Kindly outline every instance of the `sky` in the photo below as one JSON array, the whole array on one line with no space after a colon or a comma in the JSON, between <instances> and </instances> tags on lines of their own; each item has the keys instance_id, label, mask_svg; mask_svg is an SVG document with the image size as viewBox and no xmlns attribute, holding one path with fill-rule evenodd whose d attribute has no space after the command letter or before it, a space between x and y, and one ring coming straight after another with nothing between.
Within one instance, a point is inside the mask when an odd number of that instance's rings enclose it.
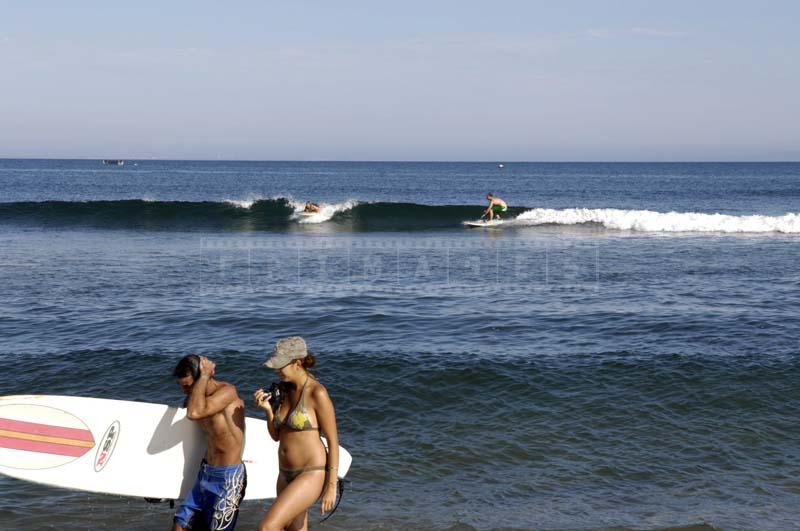
<instances>
[{"instance_id":1,"label":"sky","mask_svg":"<svg viewBox=\"0 0 800 531\"><path fill-rule=\"evenodd\" d=\"M0 1L0 157L221 159L232 160L655 161L800 160L800 2L793 1L505 0L240 1L227 3L199 1Z\"/></svg>"}]
</instances>

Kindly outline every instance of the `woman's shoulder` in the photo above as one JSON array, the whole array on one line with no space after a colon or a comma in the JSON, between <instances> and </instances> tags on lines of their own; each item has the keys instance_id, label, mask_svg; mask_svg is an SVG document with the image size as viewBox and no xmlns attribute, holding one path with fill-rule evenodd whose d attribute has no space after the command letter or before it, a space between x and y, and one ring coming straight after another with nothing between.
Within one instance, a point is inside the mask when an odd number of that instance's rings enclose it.
<instances>
[{"instance_id":1,"label":"woman's shoulder","mask_svg":"<svg viewBox=\"0 0 800 531\"><path fill-rule=\"evenodd\" d=\"M329 399L329 396L326 387L315 378L311 379L312 386L310 390L312 397L316 400L322 400Z\"/></svg>"}]
</instances>

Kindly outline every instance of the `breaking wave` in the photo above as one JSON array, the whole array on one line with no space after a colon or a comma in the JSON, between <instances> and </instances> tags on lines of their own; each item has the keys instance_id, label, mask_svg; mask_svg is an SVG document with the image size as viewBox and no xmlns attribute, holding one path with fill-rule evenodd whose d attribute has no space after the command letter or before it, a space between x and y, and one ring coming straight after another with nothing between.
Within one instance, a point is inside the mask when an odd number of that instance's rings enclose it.
<instances>
[{"instance_id":1,"label":"breaking wave","mask_svg":"<svg viewBox=\"0 0 800 531\"><path fill-rule=\"evenodd\" d=\"M461 230L463 221L478 219L484 207L480 205L425 205L413 203L344 201L339 203L322 204L322 211L313 215L303 214L304 203L290 198L255 198L215 201L163 201L147 199L84 201L0 202L0 224L11 224L56 227L89 227L109 229L258 231L284 230L305 225L329 226L338 231L392 231L401 232L450 229ZM568 208L558 209L511 207L504 217L502 228L516 229L543 226L566 225L579 227L583 225L601 226L609 230L650 232L731 233L800 233L800 213L790 213L780 216L752 215L739 216L715 213L675 212L661 212L642 210Z\"/></svg>"}]
</instances>

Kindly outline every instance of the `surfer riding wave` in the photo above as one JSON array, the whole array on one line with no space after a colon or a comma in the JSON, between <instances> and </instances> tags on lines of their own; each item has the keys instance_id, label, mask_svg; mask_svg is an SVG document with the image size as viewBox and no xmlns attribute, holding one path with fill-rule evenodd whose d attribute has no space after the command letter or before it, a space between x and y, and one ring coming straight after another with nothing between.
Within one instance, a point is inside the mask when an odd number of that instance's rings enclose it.
<instances>
[{"instance_id":1,"label":"surfer riding wave","mask_svg":"<svg viewBox=\"0 0 800 531\"><path fill-rule=\"evenodd\" d=\"M500 214L506 212L508 208L507 203L502 199L493 195L492 193L488 193L486 198L489 202L488 206L481 216L482 219L488 216L489 221L492 221L495 217L499 220L500 218Z\"/></svg>"}]
</instances>

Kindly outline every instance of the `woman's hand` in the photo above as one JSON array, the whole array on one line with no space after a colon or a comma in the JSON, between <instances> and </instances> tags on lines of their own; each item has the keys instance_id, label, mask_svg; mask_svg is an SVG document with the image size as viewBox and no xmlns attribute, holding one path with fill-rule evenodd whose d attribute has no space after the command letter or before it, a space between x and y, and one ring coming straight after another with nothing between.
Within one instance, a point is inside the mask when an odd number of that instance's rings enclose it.
<instances>
[{"instance_id":1,"label":"woman's hand","mask_svg":"<svg viewBox=\"0 0 800 531\"><path fill-rule=\"evenodd\" d=\"M272 417L273 412L269 401L271 397L271 393L266 392L262 389L259 389L254 393L253 398L256 406L266 411L268 417Z\"/></svg>"},{"instance_id":2,"label":"woman's hand","mask_svg":"<svg viewBox=\"0 0 800 531\"><path fill-rule=\"evenodd\" d=\"M321 513L324 514L332 510L335 505L337 496L336 481L332 482L327 482L322 496L320 505L321 509Z\"/></svg>"}]
</instances>

